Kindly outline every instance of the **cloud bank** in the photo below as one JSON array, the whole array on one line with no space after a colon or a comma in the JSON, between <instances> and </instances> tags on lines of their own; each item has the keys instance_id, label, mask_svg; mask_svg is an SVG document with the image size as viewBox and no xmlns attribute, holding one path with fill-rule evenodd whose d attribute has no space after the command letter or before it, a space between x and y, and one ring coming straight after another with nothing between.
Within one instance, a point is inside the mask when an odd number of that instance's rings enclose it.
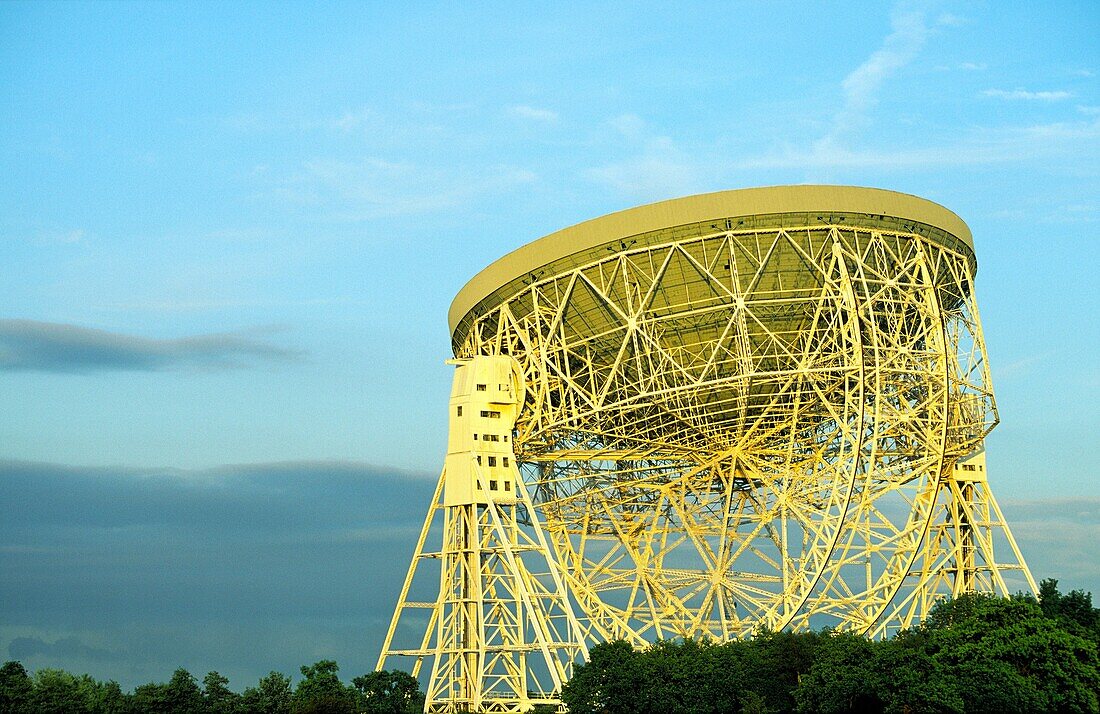
<instances>
[{"instance_id":1,"label":"cloud bank","mask_svg":"<svg viewBox=\"0 0 1100 714\"><path fill-rule=\"evenodd\" d=\"M216 668L241 690L272 669L295 675L299 666L324 657L338 660L346 679L372 669L435 484L434 474L409 473L352 462L299 462L227 466L206 470L89 468L0 460L0 642L0 654L23 661L28 668L57 667L117 680L125 687L167 678L180 665L199 675ZM1036 578L1059 578L1063 591L1080 587L1100 595L1100 498L1068 501L1006 501L1003 508ZM433 593L413 592L413 599L429 599Z\"/></svg>"},{"instance_id":2,"label":"cloud bank","mask_svg":"<svg viewBox=\"0 0 1100 714\"><path fill-rule=\"evenodd\" d=\"M0 319L0 371L36 371L62 373L82 373L102 371L155 371L179 369L197 369L214 370L243 367L261 362L285 362L302 358L301 352L277 346L255 337L240 333L205 334L175 339L154 339L99 330L76 325L17 319Z\"/></svg>"},{"instance_id":3,"label":"cloud bank","mask_svg":"<svg viewBox=\"0 0 1100 714\"><path fill-rule=\"evenodd\" d=\"M241 690L272 669L294 675L300 666L324 657L337 659L347 677L371 671L434 486L434 477L351 462L303 462L226 466L208 470L82 468L43 463L0 460L0 656L23 661L28 668L57 667L117 680L125 687L167 678L180 665L199 675L217 668Z\"/></svg>"}]
</instances>

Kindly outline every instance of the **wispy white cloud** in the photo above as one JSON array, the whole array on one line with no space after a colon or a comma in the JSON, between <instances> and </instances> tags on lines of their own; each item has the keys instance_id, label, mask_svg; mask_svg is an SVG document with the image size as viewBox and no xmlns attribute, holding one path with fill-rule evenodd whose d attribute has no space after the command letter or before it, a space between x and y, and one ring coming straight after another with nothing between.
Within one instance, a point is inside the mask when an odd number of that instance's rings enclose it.
<instances>
[{"instance_id":1,"label":"wispy white cloud","mask_svg":"<svg viewBox=\"0 0 1100 714\"><path fill-rule=\"evenodd\" d=\"M62 243L73 244L81 242L86 236L86 231L83 229L75 229L58 236L57 237L57 241Z\"/></svg>"},{"instance_id":2,"label":"wispy white cloud","mask_svg":"<svg viewBox=\"0 0 1100 714\"><path fill-rule=\"evenodd\" d=\"M468 204L477 198L502 192L538 180L534 171L513 166L499 165L484 167L475 173L466 173L435 166L426 166L410 161L395 162L375 157L369 157L356 161L328 158L317 158L304 162L297 173L278 181L269 192L279 200L326 209L328 219L355 222L375 218L430 213Z\"/></svg>"},{"instance_id":3,"label":"wispy white cloud","mask_svg":"<svg viewBox=\"0 0 1100 714\"><path fill-rule=\"evenodd\" d=\"M215 121L234 131L246 133L294 132L327 131L345 133L366 128L381 121L379 115L374 109L363 108L341 110L326 114L305 114L250 112L234 114L217 118Z\"/></svg>"},{"instance_id":4,"label":"wispy white cloud","mask_svg":"<svg viewBox=\"0 0 1100 714\"><path fill-rule=\"evenodd\" d=\"M1025 376L1036 366L1041 364L1056 354L1053 352L1046 352L1041 354L1028 356L1000 366L994 366L992 369L994 380L1011 379Z\"/></svg>"},{"instance_id":5,"label":"wispy white cloud","mask_svg":"<svg viewBox=\"0 0 1100 714\"><path fill-rule=\"evenodd\" d=\"M968 23L968 19L949 13L943 13L937 17L936 24L941 26L952 27L960 27L965 25Z\"/></svg>"},{"instance_id":6,"label":"wispy white cloud","mask_svg":"<svg viewBox=\"0 0 1100 714\"><path fill-rule=\"evenodd\" d=\"M989 66L985 63L981 63L965 62L959 64L957 68L968 71L982 71L986 70Z\"/></svg>"},{"instance_id":7,"label":"wispy white cloud","mask_svg":"<svg viewBox=\"0 0 1100 714\"><path fill-rule=\"evenodd\" d=\"M902 149L851 149L829 142L818 142L809 148L787 146L759 156L746 158L734 164L739 169L807 168L812 169L848 168L904 169L990 164L1064 155L1086 145L1092 145L1100 135L1100 120L1071 122L1057 122L1019 127L977 128L949 143L934 146Z\"/></svg>"},{"instance_id":8,"label":"wispy white cloud","mask_svg":"<svg viewBox=\"0 0 1100 714\"><path fill-rule=\"evenodd\" d=\"M877 103L879 90L885 81L896 72L907 65L917 56L930 33L922 12L895 9L891 21L891 32L883 41L882 45L854 70L845 77L841 84L844 98L842 108L834 117L831 131L817 143L826 148L839 143L843 136L866 123L869 110Z\"/></svg>"},{"instance_id":9,"label":"wispy white cloud","mask_svg":"<svg viewBox=\"0 0 1100 714\"><path fill-rule=\"evenodd\" d=\"M997 89L987 89L979 93L983 96L1011 100L1040 101L1058 101L1066 99L1073 96L1070 92L1062 90L1054 91L1030 91L1022 89L1007 90Z\"/></svg>"},{"instance_id":10,"label":"wispy white cloud","mask_svg":"<svg viewBox=\"0 0 1100 714\"><path fill-rule=\"evenodd\" d=\"M553 123L558 121L559 117L558 113L554 111L546 109L533 107L528 105L515 105L508 108L509 113L517 117L534 121L548 123Z\"/></svg>"},{"instance_id":11,"label":"wispy white cloud","mask_svg":"<svg viewBox=\"0 0 1100 714\"><path fill-rule=\"evenodd\" d=\"M615 141L631 149L634 154L628 158L587 169L583 174L587 179L606 186L618 193L642 200L664 198L691 193L699 188L702 165L679 147L670 137L651 132L643 119L637 115L628 113L610 119L606 124L615 134Z\"/></svg>"}]
</instances>

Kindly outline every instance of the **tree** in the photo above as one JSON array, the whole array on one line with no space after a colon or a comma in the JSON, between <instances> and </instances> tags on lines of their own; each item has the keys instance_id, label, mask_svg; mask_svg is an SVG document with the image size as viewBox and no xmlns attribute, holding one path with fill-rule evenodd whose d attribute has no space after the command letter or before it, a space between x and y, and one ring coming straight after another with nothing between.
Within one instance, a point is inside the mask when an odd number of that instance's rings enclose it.
<instances>
[{"instance_id":1,"label":"tree","mask_svg":"<svg viewBox=\"0 0 1100 714\"><path fill-rule=\"evenodd\" d=\"M368 714L419 714L424 708L424 694L420 691L419 682L409 674L400 670L383 670L362 675L353 679L352 683L359 693L360 710Z\"/></svg>"},{"instance_id":2,"label":"tree","mask_svg":"<svg viewBox=\"0 0 1100 714\"><path fill-rule=\"evenodd\" d=\"M215 671L211 671L203 678L203 689L202 693L205 711L211 714L236 714L242 711L241 701L242 697L228 688L228 679Z\"/></svg>"},{"instance_id":3,"label":"tree","mask_svg":"<svg viewBox=\"0 0 1100 714\"><path fill-rule=\"evenodd\" d=\"M1044 579L1040 584L1038 603L1044 615L1058 621L1075 634L1100 642L1100 609L1092 607L1092 595L1078 589L1064 595L1058 591L1058 579Z\"/></svg>"},{"instance_id":4,"label":"tree","mask_svg":"<svg viewBox=\"0 0 1100 714\"><path fill-rule=\"evenodd\" d=\"M798 711L827 713L840 712L882 712L885 706L879 695L881 684L873 666L875 644L862 636L848 633L833 633L822 637L816 650L815 660L797 688L794 695Z\"/></svg>"},{"instance_id":5,"label":"tree","mask_svg":"<svg viewBox=\"0 0 1100 714\"><path fill-rule=\"evenodd\" d=\"M179 668L173 674L164 691L170 709L173 714L203 714L204 704L202 693L197 683L197 679L185 669Z\"/></svg>"},{"instance_id":6,"label":"tree","mask_svg":"<svg viewBox=\"0 0 1100 714\"><path fill-rule=\"evenodd\" d=\"M320 660L312 665L300 667L303 677L296 688L292 701L292 714L354 714L356 702L355 692L344 685L338 678L339 665L333 660Z\"/></svg>"},{"instance_id":7,"label":"tree","mask_svg":"<svg viewBox=\"0 0 1100 714\"><path fill-rule=\"evenodd\" d=\"M968 594L937 605L917 631L925 637L924 650L955 684L967 712L1020 711L1100 712L1100 660L1095 642L1073 634L1057 620L1047 617L1039 605L1025 598L1001 598L979 594Z\"/></svg>"},{"instance_id":8,"label":"tree","mask_svg":"<svg viewBox=\"0 0 1100 714\"><path fill-rule=\"evenodd\" d=\"M32 711L43 714L67 714L86 710L77 680L71 673L58 669L46 668L36 671L33 678Z\"/></svg>"},{"instance_id":9,"label":"tree","mask_svg":"<svg viewBox=\"0 0 1100 714\"><path fill-rule=\"evenodd\" d=\"M8 661L0 669L0 714L22 714L30 712L31 700L33 689L32 681L22 664L16 661Z\"/></svg>"},{"instance_id":10,"label":"tree","mask_svg":"<svg viewBox=\"0 0 1100 714\"><path fill-rule=\"evenodd\" d=\"M77 679L77 686L87 711L96 714L126 714L130 711L129 698L121 689L117 681L98 682L85 673Z\"/></svg>"},{"instance_id":11,"label":"tree","mask_svg":"<svg viewBox=\"0 0 1100 714\"><path fill-rule=\"evenodd\" d=\"M259 680L257 687L246 689L242 697L242 704L247 714L290 714L292 697L290 682L290 678L278 672L273 671Z\"/></svg>"},{"instance_id":12,"label":"tree","mask_svg":"<svg viewBox=\"0 0 1100 714\"><path fill-rule=\"evenodd\" d=\"M762 696L767 709L777 711L793 711L796 706L794 692L801 677L809 672L815 660L821 635L814 633L799 633L762 631L742 645L746 650L742 688Z\"/></svg>"},{"instance_id":13,"label":"tree","mask_svg":"<svg viewBox=\"0 0 1100 714\"><path fill-rule=\"evenodd\" d=\"M590 651L589 662L576 666L573 676L562 688L562 700L572 714L640 714L651 710L639 694L646 687L639 655L627 641L619 640L614 642L597 644Z\"/></svg>"}]
</instances>

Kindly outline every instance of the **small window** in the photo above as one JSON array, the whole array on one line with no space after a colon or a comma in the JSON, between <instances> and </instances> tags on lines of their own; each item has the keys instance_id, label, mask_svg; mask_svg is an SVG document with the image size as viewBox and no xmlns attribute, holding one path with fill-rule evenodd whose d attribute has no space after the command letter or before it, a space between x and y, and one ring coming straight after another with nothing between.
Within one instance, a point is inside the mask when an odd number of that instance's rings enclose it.
<instances>
[{"instance_id":1,"label":"small window","mask_svg":"<svg viewBox=\"0 0 1100 714\"><path fill-rule=\"evenodd\" d=\"M504 484L504 490L506 491L510 491L511 489L511 481L505 479Z\"/></svg>"},{"instance_id":2,"label":"small window","mask_svg":"<svg viewBox=\"0 0 1100 714\"><path fill-rule=\"evenodd\" d=\"M479 391L486 391L487 389L487 385L483 384L477 384L476 386L476 390Z\"/></svg>"},{"instance_id":3,"label":"small window","mask_svg":"<svg viewBox=\"0 0 1100 714\"><path fill-rule=\"evenodd\" d=\"M496 491L497 489L497 481L495 480L490 480L490 490L492 491Z\"/></svg>"},{"instance_id":4,"label":"small window","mask_svg":"<svg viewBox=\"0 0 1100 714\"><path fill-rule=\"evenodd\" d=\"M479 455L477 455L476 458L477 463L479 466L482 462L482 457Z\"/></svg>"},{"instance_id":5,"label":"small window","mask_svg":"<svg viewBox=\"0 0 1100 714\"><path fill-rule=\"evenodd\" d=\"M504 442L508 442L509 441L509 437L508 435L504 435Z\"/></svg>"},{"instance_id":6,"label":"small window","mask_svg":"<svg viewBox=\"0 0 1100 714\"><path fill-rule=\"evenodd\" d=\"M461 417L463 412L463 410L462 406L457 406L457 416Z\"/></svg>"},{"instance_id":7,"label":"small window","mask_svg":"<svg viewBox=\"0 0 1100 714\"><path fill-rule=\"evenodd\" d=\"M499 435L491 435L491 440L494 442L499 442Z\"/></svg>"},{"instance_id":8,"label":"small window","mask_svg":"<svg viewBox=\"0 0 1100 714\"><path fill-rule=\"evenodd\" d=\"M473 440L478 440L478 435L479 434L475 433L473 435Z\"/></svg>"},{"instance_id":9,"label":"small window","mask_svg":"<svg viewBox=\"0 0 1100 714\"><path fill-rule=\"evenodd\" d=\"M509 467L509 457L503 457L502 462L503 460L503 466L507 467L508 465Z\"/></svg>"},{"instance_id":10,"label":"small window","mask_svg":"<svg viewBox=\"0 0 1100 714\"><path fill-rule=\"evenodd\" d=\"M495 456L489 456L488 459L488 464L490 467L494 467L498 464L496 464L496 460L497 460Z\"/></svg>"}]
</instances>

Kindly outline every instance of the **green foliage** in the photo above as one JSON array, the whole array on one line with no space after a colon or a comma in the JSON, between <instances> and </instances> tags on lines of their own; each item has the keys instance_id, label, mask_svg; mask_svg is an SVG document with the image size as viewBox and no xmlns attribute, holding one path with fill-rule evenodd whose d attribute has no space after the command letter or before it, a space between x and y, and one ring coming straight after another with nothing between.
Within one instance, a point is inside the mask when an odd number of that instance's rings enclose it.
<instances>
[{"instance_id":1,"label":"green foliage","mask_svg":"<svg viewBox=\"0 0 1100 714\"><path fill-rule=\"evenodd\" d=\"M292 696L290 678L278 672L273 671L260 679L257 687L246 689L242 697L242 703L244 710L250 714L290 714Z\"/></svg>"},{"instance_id":2,"label":"green foliage","mask_svg":"<svg viewBox=\"0 0 1100 714\"><path fill-rule=\"evenodd\" d=\"M320 660L312 665L300 667L303 678L298 684L291 702L291 714L355 714L357 699L354 690L345 686L338 677L339 668L336 662L331 660Z\"/></svg>"},{"instance_id":3,"label":"green foliage","mask_svg":"<svg viewBox=\"0 0 1100 714\"><path fill-rule=\"evenodd\" d=\"M1056 579L1045 579L1040 583L1039 604L1045 616L1056 620L1072 632L1095 641L1100 641L1100 609L1092 607L1092 595L1078 589L1063 595L1058 591Z\"/></svg>"},{"instance_id":4,"label":"green foliage","mask_svg":"<svg viewBox=\"0 0 1100 714\"><path fill-rule=\"evenodd\" d=\"M215 671L211 671L203 679L203 695L204 710L210 714L244 714L242 696L228 689L228 679Z\"/></svg>"},{"instance_id":5,"label":"green foliage","mask_svg":"<svg viewBox=\"0 0 1100 714\"><path fill-rule=\"evenodd\" d=\"M10 661L0 667L0 714L22 714L29 711L33 689L32 680L21 663Z\"/></svg>"},{"instance_id":6,"label":"green foliage","mask_svg":"<svg viewBox=\"0 0 1100 714\"><path fill-rule=\"evenodd\" d=\"M799 712L880 712L892 714L1054 712L1100 713L1100 610L1092 606L1091 594L1076 590L1063 595L1054 580L1043 580L1038 598L1022 594L1009 599L970 594L938 604L922 624L887 641L876 642L848 633L761 632L746 642L660 641L638 651L624 641L598 644L563 689L562 698L572 714L701 714ZM415 678L398 670L370 672L343 684L336 661L323 660L301 668L302 679L294 689L288 676L273 671L239 695L230 689L228 679L213 670L199 683L187 670L178 668L167 683L146 683L125 694L114 681L102 682L56 669L40 669L31 676L18 661L0 666L0 714L78 713L113 714L410 714L423 710L424 697Z\"/></svg>"},{"instance_id":7,"label":"green foliage","mask_svg":"<svg viewBox=\"0 0 1100 714\"><path fill-rule=\"evenodd\" d=\"M354 687L359 693L359 711L365 714L417 714L423 711L424 695L420 692L418 681L408 673L398 670L383 670L355 677L352 681Z\"/></svg>"},{"instance_id":8,"label":"green foliage","mask_svg":"<svg viewBox=\"0 0 1100 714\"><path fill-rule=\"evenodd\" d=\"M750 641L716 644L705 642L659 642L639 652L623 641L595 646L589 662L578 666L562 697L572 713L684 712L881 712L903 714L966 712L1100 712L1100 662L1097 655L1096 618L1100 612L1091 606L1091 596L1078 591L1062 596L1053 581L1045 581L1039 601L1029 597L1001 598L971 594L938 605L922 625L881 643L848 633L760 633Z\"/></svg>"}]
</instances>

